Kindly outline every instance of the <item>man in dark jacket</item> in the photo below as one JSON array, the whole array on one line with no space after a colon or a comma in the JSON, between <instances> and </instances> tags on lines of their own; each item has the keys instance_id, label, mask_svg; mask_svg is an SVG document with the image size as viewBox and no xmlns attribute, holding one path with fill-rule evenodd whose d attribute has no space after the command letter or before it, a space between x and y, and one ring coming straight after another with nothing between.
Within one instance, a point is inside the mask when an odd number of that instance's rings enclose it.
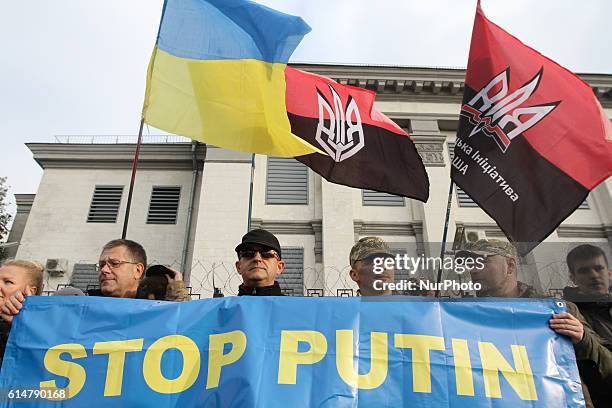
<instances>
[{"instance_id":1,"label":"man in dark jacket","mask_svg":"<svg viewBox=\"0 0 612 408\"><path fill-rule=\"evenodd\" d=\"M147 258L145 250L141 245L134 241L122 239L117 239L109 242L104 246L100 255L97 267L100 289L91 291L87 294L91 295L124 298L135 298L138 286L144 274L147 263Z\"/></svg>"},{"instance_id":2,"label":"man in dark jacket","mask_svg":"<svg viewBox=\"0 0 612 408\"><path fill-rule=\"evenodd\" d=\"M578 361L578 366L583 380L588 387L595 407L608 406L612 400L612 378L609 373L612 368L612 297L609 292L610 283L612 279L612 271L609 267L606 256L602 249L592 245L586 244L578 246L569 252L566 259L570 274L570 278L577 287L565 287L564 292L564 298L569 301L575 303L576 308L595 333L593 343L583 355L579 356L579 348L575 345ZM607 349L608 353L600 350L603 348ZM570 307L571 303L567 303L571 313Z\"/></svg>"},{"instance_id":3,"label":"man in dark jacket","mask_svg":"<svg viewBox=\"0 0 612 408\"><path fill-rule=\"evenodd\" d=\"M275 280L282 273L285 267L285 262L281 259L282 254L280 245L278 240L271 232L261 229L256 229L249 232L242 237L242 241L235 249L239 260L235 264L238 273L242 276L243 282L239 287L239 296L251 295L254 296L283 296L279 283Z\"/></svg>"},{"instance_id":4,"label":"man in dark jacket","mask_svg":"<svg viewBox=\"0 0 612 408\"><path fill-rule=\"evenodd\" d=\"M103 248L97 266L100 289L95 289L88 291L87 295L121 298L135 298L139 284L142 279L147 262L146 253L143 247L135 241L120 239L109 241ZM20 292L4 300L4 304L0 310L0 316L4 321L11 323L14 316L18 314L26 297ZM175 278L169 278L169 293L172 289L172 297L165 300L185 301L186 292L181 274L176 271L170 270Z\"/></svg>"},{"instance_id":5,"label":"man in dark jacket","mask_svg":"<svg viewBox=\"0 0 612 408\"><path fill-rule=\"evenodd\" d=\"M555 332L569 337L573 343L583 388L587 408L593 407L597 408L608 407L612 396L612 352L601 337L594 332L573 302L567 302L568 313L555 314L550 321L550 326Z\"/></svg>"},{"instance_id":6,"label":"man in dark jacket","mask_svg":"<svg viewBox=\"0 0 612 408\"><path fill-rule=\"evenodd\" d=\"M463 250L457 252L457 257L466 258L472 258L479 262L472 262L479 266L482 261L482 266L471 269L470 272L473 282L482 284L482 290L477 292L477 296L488 296L521 298L542 297L530 286L517 280L517 250L511 243L493 239L479 241L472 243L467 243ZM550 328L559 334L568 336L573 343L579 368L584 365L592 368L591 376L609 384L608 389L612 384L612 353L602 343L601 339L590 327L588 323L574 304L567 302L568 313L555 314L550 321ZM587 408L593 407L597 408L607 406L598 401L597 391L592 381L581 369L580 373L583 384L583 392Z\"/></svg>"},{"instance_id":7,"label":"man in dark jacket","mask_svg":"<svg viewBox=\"0 0 612 408\"><path fill-rule=\"evenodd\" d=\"M124 239L118 239L108 242L103 248L97 266L100 289L93 289L88 291L88 295L125 298L137 298L138 290L144 278L155 274L164 278L164 295L158 300L177 301L190 300L183 281L181 273L165 266L159 265L154 265L145 270L147 263L147 256L144 248L137 242Z\"/></svg>"}]
</instances>

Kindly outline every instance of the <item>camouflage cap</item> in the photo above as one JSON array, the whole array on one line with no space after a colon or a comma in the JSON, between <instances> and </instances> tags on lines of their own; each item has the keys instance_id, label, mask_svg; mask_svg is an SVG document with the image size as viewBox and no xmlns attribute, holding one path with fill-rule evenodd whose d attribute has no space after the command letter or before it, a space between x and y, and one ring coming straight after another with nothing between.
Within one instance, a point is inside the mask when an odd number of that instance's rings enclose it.
<instances>
[{"instance_id":1,"label":"camouflage cap","mask_svg":"<svg viewBox=\"0 0 612 408\"><path fill-rule=\"evenodd\" d=\"M387 254L392 255L392 254L388 245L385 241L378 237L364 237L359 240L352 248L350 252L349 262L352 267L356 261L363 259L370 255L378 253Z\"/></svg>"},{"instance_id":2,"label":"camouflage cap","mask_svg":"<svg viewBox=\"0 0 612 408\"><path fill-rule=\"evenodd\" d=\"M494 239L481 239L475 242L469 242L465 243L462 249L458 252L456 256L465 256L466 253L484 256L493 255L500 255L506 257L517 257L517 251L515 247L512 243Z\"/></svg>"}]
</instances>

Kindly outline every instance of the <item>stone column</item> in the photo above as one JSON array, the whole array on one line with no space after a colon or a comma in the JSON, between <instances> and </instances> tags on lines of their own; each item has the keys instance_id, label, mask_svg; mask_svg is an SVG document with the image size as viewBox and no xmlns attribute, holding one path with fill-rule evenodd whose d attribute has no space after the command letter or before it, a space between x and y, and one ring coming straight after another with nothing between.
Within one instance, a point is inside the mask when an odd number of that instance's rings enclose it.
<instances>
[{"instance_id":1,"label":"stone column","mask_svg":"<svg viewBox=\"0 0 612 408\"><path fill-rule=\"evenodd\" d=\"M604 231L611 249L612 249L612 178L608 178L608 179L595 188L590 195L593 209L597 212L602 223Z\"/></svg>"},{"instance_id":2,"label":"stone column","mask_svg":"<svg viewBox=\"0 0 612 408\"><path fill-rule=\"evenodd\" d=\"M430 183L430 200L425 204L415 201L415 215L422 219L422 237L425 243L441 243L446 212L448 192L450 180L450 166L446 166L444 158L445 141L446 137L440 132L436 119L429 120L411 120L411 126L412 130L411 135L426 167ZM424 249L427 256L438 256L440 248L430 247L426 244ZM455 226L452 216L447 241L452 242Z\"/></svg>"},{"instance_id":3,"label":"stone column","mask_svg":"<svg viewBox=\"0 0 612 408\"><path fill-rule=\"evenodd\" d=\"M194 244L190 284L196 292L201 293L203 298L210 297L213 289L212 278L214 273L216 287L220 288L225 295L236 294L241 280L235 268L236 256L234 249L246 232L249 201L249 188L251 169L251 154L238 152L213 147L209 147L202 175L202 184L198 210L198 220L194 238Z\"/></svg>"},{"instance_id":4,"label":"stone column","mask_svg":"<svg viewBox=\"0 0 612 408\"><path fill-rule=\"evenodd\" d=\"M322 180L322 190L321 194L322 202L321 208L322 212L322 239L323 261L325 276L326 295L336 295L339 288L346 288L351 281L348 275L350 249L354 245L353 206L354 191L348 187L335 184Z\"/></svg>"}]
</instances>

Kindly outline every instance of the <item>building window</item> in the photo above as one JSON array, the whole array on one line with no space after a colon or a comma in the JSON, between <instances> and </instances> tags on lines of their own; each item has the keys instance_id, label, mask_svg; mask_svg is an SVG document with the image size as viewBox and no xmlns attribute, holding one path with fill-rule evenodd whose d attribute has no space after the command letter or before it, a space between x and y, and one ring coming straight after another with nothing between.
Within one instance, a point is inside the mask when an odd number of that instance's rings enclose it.
<instances>
[{"instance_id":1,"label":"building window","mask_svg":"<svg viewBox=\"0 0 612 408\"><path fill-rule=\"evenodd\" d=\"M308 169L306 166L292 158L288 158L268 157L267 164L266 193L266 204L308 204Z\"/></svg>"},{"instance_id":2,"label":"building window","mask_svg":"<svg viewBox=\"0 0 612 408\"><path fill-rule=\"evenodd\" d=\"M405 201L404 197L394 195L387 193L369 190L362 190L362 206L405 206Z\"/></svg>"},{"instance_id":3,"label":"building window","mask_svg":"<svg viewBox=\"0 0 612 408\"><path fill-rule=\"evenodd\" d=\"M88 223L115 223L117 219L123 190L123 186L95 186L87 220Z\"/></svg>"},{"instance_id":4,"label":"building window","mask_svg":"<svg viewBox=\"0 0 612 408\"><path fill-rule=\"evenodd\" d=\"M279 284L285 295L298 296L303 296L304 294L303 278L304 262L304 249L296 247L282 247L282 259L285 263L285 268L283 272L278 278Z\"/></svg>"},{"instance_id":5,"label":"building window","mask_svg":"<svg viewBox=\"0 0 612 408\"><path fill-rule=\"evenodd\" d=\"M455 184L456 192L458 203L460 207L478 207L477 203L474 202L465 191L462 190L459 186Z\"/></svg>"},{"instance_id":6,"label":"building window","mask_svg":"<svg viewBox=\"0 0 612 408\"><path fill-rule=\"evenodd\" d=\"M455 188L459 207L478 207L477 203L476 203L470 198L468 194L457 185L455 183ZM451 164L454 159L454 152L455 142L447 142L448 148L449 157Z\"/></svg>"},{"instance_id":7,"label":"building window","mask_svg":"<svg viewBox=\"0 0 612 408\"><path fill-rule=\"evenodd\" d=\"M152 189L151 198L147 218L147 224L176 224L180 197L181 187L177 186L154 186Z\"/></svg>"}]
</instances>

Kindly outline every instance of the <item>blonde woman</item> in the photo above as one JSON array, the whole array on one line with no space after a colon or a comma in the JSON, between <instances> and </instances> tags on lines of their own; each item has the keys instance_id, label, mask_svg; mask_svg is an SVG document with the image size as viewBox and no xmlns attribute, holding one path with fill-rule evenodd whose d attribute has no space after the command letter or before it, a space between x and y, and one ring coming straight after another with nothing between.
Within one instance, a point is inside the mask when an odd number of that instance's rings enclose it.
<instances>
[{"instance_id":1,"label":"blonde woman","mask_svg":"<svg viewBox=\"0 0 612 408\"><path fill-rule=\"evenodd\" d=\"M18 298L22 303L24 296L37 295L42 294L44 269L42 265L36 262L21 260L10 260L3 263L0 267L0 308L5 306L14 308L11 302L11 298ZM6 344L10 330L10 321L12 321L12 315L9 319L0 321L0 362L3 357ZM21 303L18 307L21 308Z\"/></svg>"}]
</instances>

